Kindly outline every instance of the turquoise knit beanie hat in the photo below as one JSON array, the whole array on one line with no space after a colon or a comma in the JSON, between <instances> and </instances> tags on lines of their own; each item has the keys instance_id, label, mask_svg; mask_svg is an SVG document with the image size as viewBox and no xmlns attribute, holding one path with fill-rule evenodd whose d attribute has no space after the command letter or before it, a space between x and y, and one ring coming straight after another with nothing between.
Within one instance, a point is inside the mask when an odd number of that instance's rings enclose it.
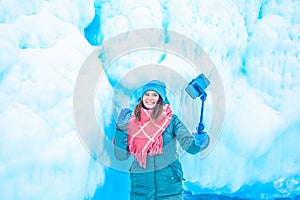
<instances>
[{"instance_id":1,"label":"turquoise knit beanie hat","mask_svg":"<svg viewBox=\"0 0 300 200\"><path fill-rule=\"evenodd\" d=\"M145 84L142 88L142 94L141 98L145 93L145 92L150 91L148 90L154 91L160 95L163 101L167 100L166 99L166 85L162 82L157 80L153 80Z\"/></svg>"}]
</instances>

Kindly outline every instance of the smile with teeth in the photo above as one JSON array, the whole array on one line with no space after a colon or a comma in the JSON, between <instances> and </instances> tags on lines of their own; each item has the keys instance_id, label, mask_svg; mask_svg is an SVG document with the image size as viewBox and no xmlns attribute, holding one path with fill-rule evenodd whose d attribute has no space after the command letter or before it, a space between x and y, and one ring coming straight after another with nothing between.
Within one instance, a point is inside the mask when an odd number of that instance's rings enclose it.
<instances>
[{"instance_id":1,"label":"smile with teeth","mask_svg":"<svg viewBox=\"0 0 300 200\"><path fill-rule=\"evenodd\" d=\"M142 100L145 107L149 109L154 109L158 101L159 97L157 93L153 91L147 91L144 95Z\"/></svg>"},{"instance_id":2,"label":"smile with teeth","mask_svg":"<svg viewBox=\"0 0 300 200\"><path fill-rule=\"evenodd\" d=\"M156 102L150 101L145 101L146 104L150 106L152 106L156 105Z\"/></svg>"}]
</instances>

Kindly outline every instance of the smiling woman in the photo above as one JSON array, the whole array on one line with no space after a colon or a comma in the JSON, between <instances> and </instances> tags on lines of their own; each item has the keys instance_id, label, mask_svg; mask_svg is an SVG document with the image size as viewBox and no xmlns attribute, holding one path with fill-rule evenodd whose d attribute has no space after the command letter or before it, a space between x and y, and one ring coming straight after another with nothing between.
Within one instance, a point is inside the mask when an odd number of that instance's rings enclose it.
<instances>
[{"instance_id":1,"label":"smiling woman","mask_svg":"<svg viewBox=\"0 0 300 200\"><path fill-rule=\"evenodd\" d=\"M143 108L149 110L153 110L152 113L152 118L153 120L157 120L160 115L161 115L163 110L162 105L164 103L168 102L167 98L166 97L166 88L165 84L157 80L153 80L143 86L142 91L142 96L139 100L139 102L136 107L135 110L135 114L140 121L140 116L141 108Z\"/></svg>"},{"instance_id":2,"label":"smiling woman","mask_svg":"<svg viewBox=\"0 0 300 200\"><path fill-rule=\"evenodd\" d=\"M154 109L155 105L157 104L159 99L160 99L158 94L156 92L152 91L147 91L144 95L142 100L144 105L146 109Z\"/></svg>"},{"instance_id":3,"label":"smiling woman","mask_svg":"<svg viewBox=\"0 0 300 200\"><path fill-rule=\"evenodd\" d=\"M177 149L177 141L185 151L191 154L196 154L207 147L209 140L207 134L198 134L192 135L186 127L176 115L172 114L172 110L166 95L166 85L160 81L153 80L142 86L140 97L133 113L128 108L122 109L117 122L114 144L114 152L117 159L126 161L131 154L135 159L131 165L130 170L130 178L131 182L130 199L155 199L159 198L178 199L183 199L183 172Z\"/></svg>"}]
</instances>

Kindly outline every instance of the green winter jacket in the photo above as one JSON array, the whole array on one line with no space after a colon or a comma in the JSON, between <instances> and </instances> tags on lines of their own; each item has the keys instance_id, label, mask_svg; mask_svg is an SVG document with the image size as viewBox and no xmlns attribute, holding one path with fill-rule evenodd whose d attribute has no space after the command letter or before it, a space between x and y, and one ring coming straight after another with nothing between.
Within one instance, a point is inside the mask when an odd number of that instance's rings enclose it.
<instances>
[{"instance_id":1,"label":"green winter jacket","mask_svg":"<svg viewBox=\"0 0 300 200\"><path fill-rule=\"evenodd\" d=\"M147 156L147 164L146 168L142 168L136 160L131 164L130 170L131 188L130 195L130 199L135 200L142 200L175 199L173 200L183 199L183 188L182 181L184 180L183 175L182 167L179 159L179 155L177 149L177 141L183 149L189 153L194 154L200 152L200 147L196 146L194 141L194 137L182 122L176 115L173 115L169 125L163 133L163 153L155 156ZM127 150L127 131L116 129L114 147L114 152L117 159L122 160L126 160L131 155Z\"/></svg>"}]
</instances>

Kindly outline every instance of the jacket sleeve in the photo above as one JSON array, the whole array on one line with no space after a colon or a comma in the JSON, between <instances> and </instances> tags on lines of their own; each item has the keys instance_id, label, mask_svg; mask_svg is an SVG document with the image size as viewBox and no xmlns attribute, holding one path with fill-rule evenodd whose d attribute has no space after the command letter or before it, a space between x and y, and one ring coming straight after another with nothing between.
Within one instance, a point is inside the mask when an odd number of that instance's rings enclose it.
<instances>
[{"instance_id":1,"label":"jacket sleeve","mask_svg":"<svg viewBox=\"0 0 300 200\"><path fill-rule=\"evenodd\" d=\"M119 160L127 160L130 155L127 149L127 140L128 136L127 135L127 131L123 131L117 128L115 132L114 147L114 151L115 157Z\"/></svg>"},{"instance_id":2,"label":"jacket sleeve","mask_svg":"<svg viewBox=\"0 0 300 200\"><path fill-rule=\"evenodd\" d=\"M182 148L186 151L191 154L195 154L201 151L201 148L196 145L194 139L194 137L187 128L181 120L175 115L173 115L173 129L177 139Z\"/></svg>"}]
</instances>

